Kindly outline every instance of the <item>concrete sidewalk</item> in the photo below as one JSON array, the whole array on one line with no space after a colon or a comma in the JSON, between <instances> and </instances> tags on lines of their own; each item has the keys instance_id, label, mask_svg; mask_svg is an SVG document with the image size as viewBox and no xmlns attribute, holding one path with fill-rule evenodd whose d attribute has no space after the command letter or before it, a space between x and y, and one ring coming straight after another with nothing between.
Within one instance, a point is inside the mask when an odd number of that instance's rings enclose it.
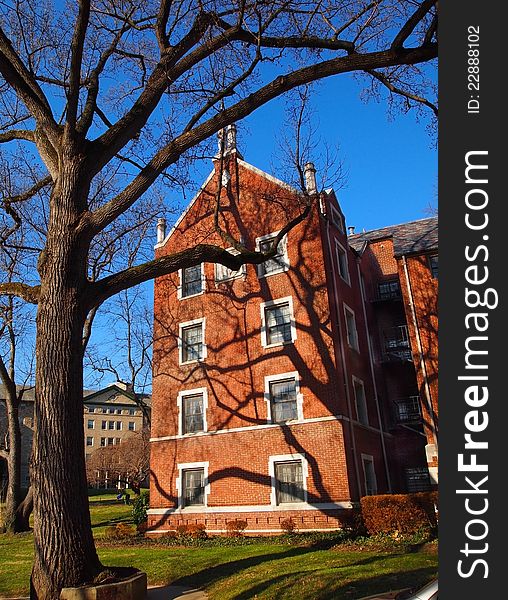
<instances>
[{"instance_id":1,"label":"concrete sidewalk","mask_svg":"<svg viewBox=\"0 0 508 600\"><path fill-rule=\"evenodd\" d=\"M171 586L155 587L148 587L147 594L147 600L207 600L208 596L203 590L196 589L180 586Z\"/></svg>"}]
</instances>

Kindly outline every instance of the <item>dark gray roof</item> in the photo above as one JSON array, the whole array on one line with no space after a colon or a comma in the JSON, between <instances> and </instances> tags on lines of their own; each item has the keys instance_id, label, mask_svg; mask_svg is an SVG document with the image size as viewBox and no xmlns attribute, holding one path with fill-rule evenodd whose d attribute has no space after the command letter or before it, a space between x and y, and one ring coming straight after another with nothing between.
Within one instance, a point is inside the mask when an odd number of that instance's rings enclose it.
<instances>
[{"instance_id":1,"label":"dark gray roof","mask_svg":"<svg viewBox=\"0 0 508 600\"><path fill-rule=\"evenodd\" d=\"M392 238L394 247L394 255L399 256L403 255L430 251L438 249L438 217L432 217L398 225L390 226L370 231L348 236L349 245L358 252L362 253L366 245L370 242L376 241L387 238Z\"/></svg>"}]
</instances>

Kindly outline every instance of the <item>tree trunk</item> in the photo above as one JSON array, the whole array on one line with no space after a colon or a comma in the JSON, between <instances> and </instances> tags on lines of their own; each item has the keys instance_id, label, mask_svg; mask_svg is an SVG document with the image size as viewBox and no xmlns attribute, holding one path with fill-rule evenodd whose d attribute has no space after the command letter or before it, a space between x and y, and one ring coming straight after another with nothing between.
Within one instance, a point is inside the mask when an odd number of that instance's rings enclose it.
<instances>
[{"instance_id":1,"label":"tree trunk","mask_svg":"<svg viewBox=\"0 0 508 600\"><path fill-rule=\"evenodd\" d=\"M74 173L61 173L60 185L56 187L51 202L51 214L46 245L39 262L41 285L37 316L35 430L31 473L34 499L34 531L35 555L31 580L31 597L40 600L57 600L62 587L77 586L91 581L102 568L95 549L89 512L84 450L82 337L86 311L83 300L86 287L86 258L88 247L87 241L78 238L74 228L80 206L78 195L87 191Z\"/></svg>"},{"instance_id":2,"label":"tree trunk","mask_svg":"<svg viewBox=\"0 0 508 600\"><path fill-rule=\"evenodd\" d=\"M8 432L9 448L7 461L8 475L8 485L7 490L4 523L6 531L10 533L16 533L25 529L19 529L16 516L16 512L21 500L21 435L19 423L19 412L16 399L6 399L6 405L8 425Z\"/></svg>"},{"instance_id":3,"label":"tree trunk","mask_svg":"<svg viewBox=\"0 0 508 600\"><path fill-rule=\"evenodd\" d=\"M33 511L33 489L31 485L28 490L27 494L22 502L18 506L16 510L16 532L20 532L29 531L30 527L29 522L30 516Z\"/></svg>"}]
</instances>

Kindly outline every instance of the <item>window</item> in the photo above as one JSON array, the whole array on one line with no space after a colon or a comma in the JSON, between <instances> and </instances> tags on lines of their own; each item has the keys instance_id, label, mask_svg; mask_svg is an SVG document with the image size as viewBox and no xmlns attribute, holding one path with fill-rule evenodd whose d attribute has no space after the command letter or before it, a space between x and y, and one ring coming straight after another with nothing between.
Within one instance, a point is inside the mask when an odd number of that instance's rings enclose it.
<instances>
[{"instance_id":1,"label":"window","mask_svg":"<svg viewBox=\"0 0 508 600\"><path fill-rule=\"evenodd\" d=\"M114 430L115 426L115 422L113 421L108 421L108 429L110 430Z\"/></svg>"},{"instance_id":2,"label":"window","mask_svg":"<svg viewBox=\"0 0 508 600\"><path fill-rule=\"evenodd\" d=\"M136 410L132 408L128 410L130 411L129 412L128 414L132 416L136 414Z\"/></svg>"},{"instance_id":3,"label":"window","mask_svg":"<svg viewBox=\"0 0 508 600\"><path fill-rule=\"evenodd\" d=\"M93 437L89 436L87 436L86 441L86 446L89 447L93 446Z\"/></svg>"},{"instance_id":4,"label":"window","mask_svg":"<svg viewBox=\"0 0 508 600\"><path fill-rule=\"evenodd\" d=\"M181 356L181 363L192 362L202 360L205 356L205 347L203 342L204 334L204 319L197 322L180 324Z\"/></svg>"},{"instance_id":5,"label":"window","mask_svg":"<svg viewBox=\"0 0 508 600\"><path fill-rule=\"evenodd\" d=\"M113 408L108 408L107 411L108 414L113 414L115 413L115 409Z\"/></svg>"},{"instance_id":6,"label":"window","mask_svg":"<svg viewBox=\"0 0 508 600\"><path fill-rule=\"evenodd\" d=\"M204 431L204 407L203 394L195 394L183 396L182 403L182 434L194 433Z\"/></svg>"},{"instance_id":7,"label":"window","mask_svg":"<svg viewBox=\"0 0 508 600\"><path fill-rule=\"evenodd\" d=\"M374 461L372 456L362 454L362 460L364 473L365 493L367 495L377 495L377 483L374 465Z\"/></svg>"},{"instance_id":8,"label":"window","mask_svg":"<svg viewBox=\"0 0 508 600\"><path fill-rule=\"evenodd\" d=\"M120 444L121 440L121 438L115 438L115 445L116 445Z\"/></svg>"},{"instance_id":9,"label":"window","mask_svg":"<svg viewBox=\"0 0 508 600\"><path fill-rule=\"evenodd\" d=\"M432 275L433 278L438 279L438 255L432 255L428 257L429 263L429 267L431 271Z\"/></svg>"},{"instance_id":10,"label":"window","mask_svg":"<svg viewBox=\"0 0 508 600\"><path fill-rule=\"evenodd\" d=\"M353 378L353 382L355 401L356 406L357 418L359 422L365 425L369 425L367 406L364 385L362 381L354 377Z\"/></svg>"},{"instance_id":11,"label":"window","mask_svg":"<svg viewBox=\"0 0 508 600\"><path fill-rule=\"evenodd\" d=\"M180 280L181 284L180 289L180 298L184 298L200 294L203 290L203 270L202 263L198 265L182 269L180 270Z\"/></svg>"},{"instance_id":12,"label":"window","mask_svg":"<svg viewBox=\"0 0 508 600\"><path fill-rule=\"evenodd\" d=\"M101 438L100 443L101 447L107 446L106 445L106 438L102 437Z\"/></svg>"},{"instance_id":13,"label":"window","mask_svg":"<svg viewBox=\"0 0 508 600\"><path fill-rule=\"evenodd\" d=\"M129 422L128 425L128 430L131 431L135 431L135 422Z\"/></svg>"},{"instance_id":14,"label":"window","mask_svg":"<svg viewBox=\"0 0 508 600\"><path fill-rule=\"evenodd\" d=\"M116 429L118 430L122 430L122 423L121 421L117 421L116 424Z\"/></svg>"},{"instance_id":15,"label":"window","mask_svg":"<svg viewBox=\"0 0 508 600\"><path fill-rule=\"evenodd\" d=\"M263 347L295 342L296 336L296 330L293 315L292 297L289 297L271 302L261 304L261 315L262 321L261 336L261 340Z\"/></svg>"},{"instance_id":16,"label":"window","mask_svg":"<svg viewBox=\"0 0 508 600\"><path fill-rule=\"evenodd\" d=\"M115 411L117 415L121 415L122 413L122 409L116 409L116 411Z\"/></svg>"},{"instance_id":17,"label":"window","mask_svg":"<svg viewBox=\"0 0 508 600\"><path fill-rule=\"evenodd\" d=\"M262 263L258 268L258 277L266 276L286 271L289 267L289 262L287 252L287 238L285 235L278 245L276 254L273 258ZM262 252L266 252L270 250L277 233L275 233L257 239L257 249Z\"/></svg>"},{"instance_id":18,"label":"window","mask_svg":"<svg viewBox=\"0 0 508 600\"><path fill-rule=\"evenodd\" d=\"M93 413L95 412L95 408L93 407L89 407L88 410L89 413Z\"/></svg>"},{"instance_id":19,"label":"window","mask_svg":"<svg viewBox=\"0 0 508 600\"><path fill-rule=\"evenodd\" d=\"M339 210L337 210L334 206L330 204L330 219L333 224L336 227L342 232L344 233L345 232L344 225L344 220Z\"/></svg>"},{"instance_id":20,"label":"window","mask_svg":"<svg viewBox=\"0 0 508 600\"><path fill-rule=\"evenodd\" d=\"M114 438L108 438L107 440L107 444L108 446L113 445L114 445Z\"/></svg>"},{"instance_id":21,"label":"window","mask_svg":"<svg viewBox=\"0 0 508 600\"><path fill-rule=\"evenodd\" d=\"M269 390L270 412L272 422L277 423L298 419L299 417L298 402L297 383L295 377L269 381Z\"/></svg>"},{"instance_id":22,"label":"window","mask_svg":"<svg viewBox=\"0 0 508 600\"><path fill-rule=\"evenodd\" d=\"M87 429L94 429L94 421L93 419L89 419L87 422Z\"/></svg>"},{"instance_id":23,"label":"window","mask_svg":"<svg viewBox=\"0 0 508 600\"><path fill-rule=\"evenodd\" d=\"M303 476L302 463L299 459L298 461L279 462L275 464L276 503L278 504L300 502L305 502L305 494L303 482Z\"/></svg>"},{"instance_id":24,"label":"window","mask_svg":"<svg viewBox=\"0 0 508 600\"><path fill-rule=\"evenodd\" d=\"M354 312L345 305L344 304L344 309L346 324L347 341L349 346L354 349L359 351L356 323Z\"/></svg>"},{"instance_id":25,"label":"window","mask_svg":"<svg viewBox=\"0 0 508 600\"><path fill-rule=\"evenodd\" d=\"M380 300L399 299L401 296L400 286L397 280L379 283L378 288L378 296Z\"/></svg>"},{"instance_id":26,"label":"window","mask_svg":"<svg viewBox=\"0 0 508 600\"><path fill-rule=\"evenodd\" d=\"M205 504L205 477L204 468L200 468L196 469L182 470L183 490L182 496L183 498L183 506L200 506Z\"/></svg>"},{"instance_id":27,"label":"window","mask_svg":"<svg viewBox=\"0 0 508 600\"><path fill-rule=\"evenodd\" d=\"M216 262L215 269L215 278L218 283L226 281L240 277L246 274L246 265L242 265L236 272L223 265ZM240 253L233 248L228 248L227 251L231 254L236 255Z\"/></svg>"},{"instance_id":28,"label":"window","mask_svg":"<svg viewBox=\"0 0 508 600\"><path fill-rule=\"evenodd\" d=\"M101 423L101 429L103 430L107 429L107 421L103 420Z\"/></svg>"},{"instance_id":29,"label":"window","mask_svg":"<svg viewBox=\"0 0 508 600\"><path fill-rule=\"evenodd\" d=\"M341 245L336 242L336 248L337 260L340 277L346 282L350 284L349 272L348 267L347 253L345 249Z\"/></svg>"}]
</instances>

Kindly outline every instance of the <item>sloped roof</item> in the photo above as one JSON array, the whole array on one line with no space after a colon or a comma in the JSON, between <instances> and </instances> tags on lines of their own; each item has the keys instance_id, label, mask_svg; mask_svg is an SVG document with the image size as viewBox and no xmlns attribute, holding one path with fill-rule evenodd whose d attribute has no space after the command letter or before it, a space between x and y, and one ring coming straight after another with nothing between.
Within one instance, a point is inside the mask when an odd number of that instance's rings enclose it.
<instances>
[{"instance_id":1,"label":"sloped roof","mask_svg":"<svg viewBox=\"0 0 508 600\"><path fill-rule=\"evenodd\" d=\"M137 393L135 394L122 389L114 384L100 390L89 390L85 389L83 392L85 402L89 400L93 402L93 398L98 396L109 390L123 394L134 401L134 397L149 407L151 406L151 394ZM24 402L33 402L35 398L35 388L27 386L23 395L22 400ZM0 384L0 400L5 400L7 393L3 384ZM16 385L18 392L23 386ZM100 403L104 403L103 399Z\"/></svg>"},{"instance_id":2,"label":"sloped roof","mask_svg":"<svg viewBox=\"0 0 508 600\"><path fill-rule=\"evenodd\" d=\"M438 249L438 217L432 217L378 229L348 236L349 245L354 249L361 254L369 242L379 241L381 239L392 238L394 247L394 256L399 256L424 252Z\"/></svg>"}]
</instances>

